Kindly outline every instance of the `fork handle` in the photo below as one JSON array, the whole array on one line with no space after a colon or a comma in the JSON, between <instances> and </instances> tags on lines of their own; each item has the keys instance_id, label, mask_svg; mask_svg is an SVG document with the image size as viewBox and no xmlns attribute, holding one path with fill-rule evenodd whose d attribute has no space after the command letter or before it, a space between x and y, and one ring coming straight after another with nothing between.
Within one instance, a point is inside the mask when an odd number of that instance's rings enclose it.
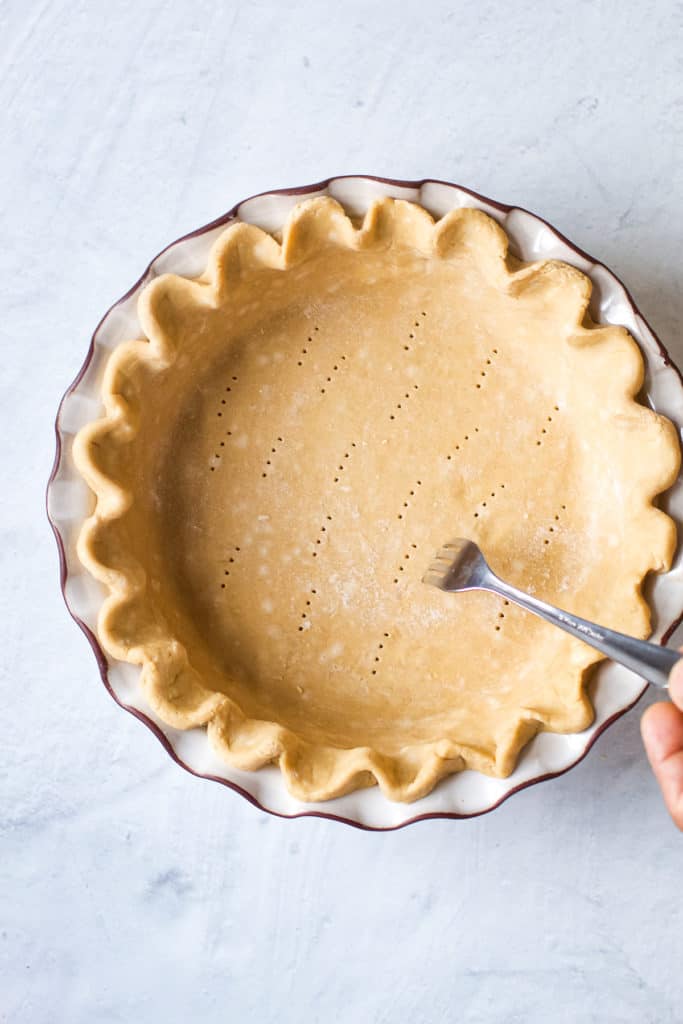
<instances>
[{"instance_id":1,"label":"fork handle","mask_svg":"<svg viewBox=\"0 0 683 1024\"><path fill-rule=\"evenodd\" d=\"M667 688L669 675L673 667L682 657L680 652L629 636L578 617L535 598L500 580L492 574L483 587L507 598L516 604L566 631L647 680L657 687Z\"/></svg>"}]
</instances>

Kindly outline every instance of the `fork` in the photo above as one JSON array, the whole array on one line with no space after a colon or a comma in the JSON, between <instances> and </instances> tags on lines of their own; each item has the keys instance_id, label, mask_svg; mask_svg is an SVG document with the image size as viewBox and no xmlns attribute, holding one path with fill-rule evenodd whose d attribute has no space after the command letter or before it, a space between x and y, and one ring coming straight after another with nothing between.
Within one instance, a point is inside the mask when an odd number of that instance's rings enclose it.
<instances>
[{"instance_id":1,"label":"fork","mask_svg":"<svg viewBox=\"0 0 683 1024\"><path fill-rule=\"evenodd\" d=\"M679 652L611 630L557 608L526 593L503 581L491 570L478 546L471 540L459 538L448 543L440 549L422 581L450 593L480 590L493 592L548 621L588 644L658 687L667 688L669 673L682 656Z\"/></svg>"}]
</instances>

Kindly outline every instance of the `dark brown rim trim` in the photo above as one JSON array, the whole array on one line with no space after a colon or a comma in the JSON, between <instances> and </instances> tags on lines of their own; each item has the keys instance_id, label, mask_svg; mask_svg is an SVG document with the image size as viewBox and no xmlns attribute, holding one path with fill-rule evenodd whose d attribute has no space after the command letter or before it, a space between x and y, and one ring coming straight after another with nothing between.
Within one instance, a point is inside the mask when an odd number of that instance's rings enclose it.
<instances>
[{"instance_id":1,"label":"dark brown rim trim","mask_svg":"<svg viewBox=\"0 0 683 1024\"><path fill-rule=\"evenodd\" d=\"M656 342L665 365L672 368L683 383L683 376L660 339L640 311L628 289L612 271L572 242L545 219L521 207L501 203L464 186L439 179L403 180L363 174L335 175L310 185L261 192L242 200L225 213L207 224L184 235L167 245L152 259L140 277L123 296L109 307L95 329L83 364L61 399L55 421L56 452L46 491L46 513L58 547L60 582L62 595L69 613L84 634L94 652L102 682L116 703L148 727L177 764L195 777L217 782L239 794L261 811L282 819L321 818L347 824L363 831L392 832L417 822L438 819L460 820L479 817L496 809L515 794L536 784L560 777L583 761L597 741L612 724L635 707L647 689L646 683L633 702L607 719L589 740L586 747L576 760L563 769L536 777L513 788L487 808L472 813L434 812L417 815L393 826L373 826L328 812L314 810L288 815L263 806L254 796L235 783L222 777L198 772L182 761L161 729L141 711L120 701L109 682L107 659L96 637L86 624L70 610L65 594L68 572L64 540L49 511L49 491L59 469L63 452L60 423L63 404L81 381L93 358L97 333L113 309L130 297L146 279L157 259L179 243L225 225L236 218L239 207L250 200L266 195L306 195L328 187L332 181L351 179L365 179L399 187L419 189L428 183L456 188L506 214L516 209L534 217L545 225L577 255L608 271L621 286L633 311L645 324ZM664 633L660 643L665 645L683 620L683 610Z\"/></svg>"}]
</instances>

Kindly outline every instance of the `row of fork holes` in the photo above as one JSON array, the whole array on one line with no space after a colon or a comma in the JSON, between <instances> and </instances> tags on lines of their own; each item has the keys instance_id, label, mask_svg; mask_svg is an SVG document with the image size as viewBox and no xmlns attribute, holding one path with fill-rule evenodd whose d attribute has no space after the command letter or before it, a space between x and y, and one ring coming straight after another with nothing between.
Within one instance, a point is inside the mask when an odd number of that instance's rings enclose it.
<instances>
[{"instance_id":1,"label":"row of fork holes","mask_svg":"<svg viewBox=\"0 0 683 1024\"><path fill-rule=\"evenodd\" d=\"M470 441L472 434L465 434L463 437L463 444ZM454 445L454 451L460 451L462 446L459 442ZM450 452L446 457L447 461L452 461L453 456ZM473 433L479 433L479 427L475 426L473 429Z\"/></svg>"},{"instance_id":2,"label":"row of fork holes","mask_svg":"<svg viewBox=\"0 0 683 1024\"><path fill-rule=\"evenodd\" d=\"M555 533L555 527L551 525L547 529L549 533ZM554 517L555 522L559 522L561 518L559 514L555 514ZM550 538L545 538L543 542L545 546L550 544ZM567 507L564 503L560 507L562 511L566 511Z\"/></svg>"},{"instance_id":3,"label":"row of fork holes","mask_svg":"<svg viewBox=\"0 0 683 1024\"><path fill-rule=\"evenodd\" d=\"M543 443L543 437L541 437L536 439L536 446L541 446ZM541 430L541 435L547 435L549 427L543 427ZM552 415L548 415L545 421L549 424L553 422L553 418ZM559 406L554 404L553 409L555 412L559 412Z\"/></svg>"},{"instance_id":4,"label":"row of fork holes","mask_svg":"<svg viewBox=\"0 0 683 1024\"><path fill-rule=\"evenodd\" d=\"M320 528L317 536L315 540L313 549L311 553L313 558L318 556L318 551L315 549L322 544L323 539L323 535L327 533L328 529L327 525L323 524ZM326 521L327 523L331 522L333 518L331 514L326 514Z\"/></svg>"},{"instance_id":5,"label":"row of fork holes","mask_svg":"<svg viewBox=\"0 0 683 1024\"><path fill-rule=\"evenodd\" d=\"M273 462L272 458L268 458L265 463L265 466L261 474L262 478L266 478L272 466ZM270 455L273 456L277 454L277 448L274 444L271 448ZM284 441L283 436L277 436L277 446L279 447Z\"/></svg>"},{"instance_id":6,"label":"row of fork holes","mask_svg":"<svg viewBox=\"0 0 683 1024\"><path fill-rule=\"evenodd\" d=\"M489 368L492 364L492 357L488 357L485 361L485 365ZM480 370L480 377L485 379L487 376L487 370ZM491 356L498 356L498 349L495 348L491 350ZM482 388L482 381L478 381L475 386L477 390Z\"/></svg>"},{"instance_id":7,"label":"row of fork holes","mask_svg":"<svg viewBox=\"0 0 683 1024\"><path fill-rule=\"evenodd\" d=\"M483 500L480 504L480 508L487 508L487 501ZM490 492L490 497L495 499L497 491L492 491L494 492ZM473 514L474 518L478 518L480 513L476 510ZM499 486L500 489L505 489L505 484L501 483Z\"/></svg>"},{"instance_id":8,"label":"row of fork holes","mask_svg":"<svg viewBox=\"0 0 683 1024\"><path fill-rule=\"evenodd\" d=\"M345 464L342 460L337 467L337 472L344 472L345 468ZM350 459L352 453L349 450L344 453L343 459L346 460ZM334 480L335 484L340 482L340 477L335 475ZM356 442L351 442L350 448L357 448Z\"/></svg>"},{"instance_id":9,"label":"row of fork holes","mask_svg":"<svg viewBox=\"0 0 683 1024\"><path fill-rule=\"evenodd\" d=\"M276 455L278 448L283 442L283 437L277 436L277 445L271 446L270 457L266 459L264 468L260 476L264 479L267 478L271 470L273 463L272 456ZM304 346L300 351L300 357L297 361L297 365L301 368L304 364L304 359L309 353L309 349ZM312 333L307 336L307 344L312 344L315 339L314 334L319 331L319 326L314 326ZM333 369L336 371L340 368L336 364ZM342 355L341 359L346 361L346 355ZM326 379L330 381L331 377Z\"/></svg>"},{"instance_id":10,"label":"row of fork holes","mask_svg":"<svg viewBox=\"0 0 683 1024\"><path fill-rule=\"evenodd\" d=\"M236 556L240 553L241 549L239 546L234 546L233 550L233 554L229 556L228 561L228 565L234 565L236 561ZM224 576L228 578L231 574L231 571L228 567L224 571ZM224 580L221 584L221 589L225 589L227 585Z\"/></svg>"},{"instance_id":11,"label":"row of fork holes","mask_svg":"<svg viewBox=\"0 0 683 1024\"><path fill-rule=\"evenodd\" d=\"M317 588L310 588L310 595L313 596L317 595ZM303 623L298 626L298 632L303 632L306 627ZM306 607L310 608L312 601L310 596L306 601ZM304 612L301 616L303 620L308 620L308 613Z\"/></svg>"},{"instance_id":12,"label":"row of fork holes","mask_svg":"<svg viewBox=\"0 0 683 1024\"><path fill-rule=\"evenodd\" d=\"M222 457L222 453L219 451L214 452L214 458L218 461L220 461ZM228 402L228 398L223 397L220 402L221 407L227 406ZM232 391L232 384L225 387L225 394L230 394ZM223 418L223 410L222 408L217 411L217 418ZM225 447L225 440L220 440L218 447L220 449ZM238 377L233 375L231 378L232 383L237 383ZM232 434L232 430L227 430L225 436L229 438ZM213 473L217 467L212 464L210 468Z\"/></svg>"},{"instance_id":13,"label":"row of fork holes","mask_svg":"<svg viewBox=\"0 0 683 1024\"><path fill-rule=\"evenodd\" d=\"M411 396L409 391L404 393L403 397L405 400L409 400ZM397 403L395 408L400 411L403 407L402 401ZM396 413L391 413L388 418L392 421L396 419ZM415 391L419 390L419 385L413 384L412 386Z\"/></svg>"},{"instance_id":14,"label":"row of fork holes","mask_svg":"<svg viewBox=\"0 0 683 1024\"><path fill-rule=\"evenodd\" d=\"M505 620L505 612L498 612L498 620ZM502 621L499 621L495 627L495 631L500 631L502 626ZM506 598L503 602L504 606L508 607L510 603Z\"/></svg>"},{"instance_id":15,"label":"row of fork holes","mask_svg":"<svg viewBox=\"0 0 683 1024\"><path fill-rule=\"evenodd\" d=\"M308 355L308 349L305 347L301 349L300 356L304 357ZM312 334L307 336L307 343L311 344L314 340L314 335ZM303 366L304 359L300 358L297 362L297 366ZM314 332L318 332L320 327L316 326L313 329Z\"/></svg>"},{"instance_id":16,"label":"row of fork holes","mask_svg":"<svg viewBox=\"0 0 683 1024\"><path fill-rule=\"evenodd\" d=\"M318 554L317 548L322 545L324 537L329 531L329 525L333 520L332 514L327 514L325 518L326 522L321 525L314 543L313 549L311 552L312 557L317 558ZM309 622L310 611L312 603L311 597L317 595L317 590L311 587L310 594L305 603L307 610L303 611L300 616L302 621L298 627L298 632L303 632L307 628L306 623ZM349 459L350 453L346 452L344 457ZM352 442L352 447L356 447L355 442Z\"/></svg>"},{"instance_id":17,"label":"row of fork holes","mask_svg":"<svg viewBox=\"0 0 683 1024\"><path fill-rule=\"evenodd\" d=\"M389 420L394 421L398 412L403 409L403 400L409 400L411 396L409 391L405 391L402 400L396 403L395 410L397 411L389 414ZM415 340L416 336L415 331L420 329L421 325L421 320L415 320L413 326L414 329L409 332L409 340ZM411 345L405 342L403 346L404 351L409 352L411 349ZM427 316L426 311L421 311L420 316L424 318ZM412 386L415 391L419 390L419 385L413 384Z\"/></svg>"},{"instance_id":18,"label":"row of fork holes","mask_svg":"<svg viewBox=\"0 0 683 1024\"><path fill-rule=\"evenodd\" d=\"M374 657L374 665L376 666L371 669L371 673L373 676L377 674L377 667L380 663L385 645L384 641L390 638L390 632L383 632L383 640L378 643L376 648L377 652Z\"/></svg>"},{"instance_id":19,"label":"row of fork holes","mask_svg":"<svg viewBox=\"0 0 683 1024\"><path fill-rule=\"evenodd\" d=\"M485 366L488 367L492 366L493 361L493 357L499 355L499 351L497 348L493 348L489 357L486 358L485 362ZM470 441L472 434L479 433L479 427L475 426L472 431L472 433L465 434L462 439L463 444ZM488 371L484 369L480 371L480 378L486 378ZM461 451L461 443L456 443L454 447L455 451ZM454 457L452 453L448 453L446 457L447 461L452 461ZM481 389L482 385L482 382L478 382L474 385L477 389Z\"/></svg>"},{"instance_id":20,"label":"row of fork holes","mask_svg":"<svg viewBox=\"0 0 683 1024\"><path fill-rule=\"evenodd\" d=\"M409 340L415 340L416 336L415 331L421 327L421 320L415 320L413 326L415 330L412 330L409 334ZM404 351L410 351L411 347L409 343L404 343L403 347ZM424 318L427 316L426 311L421 311L420 316Z\"/></svg>"},{"instance_id":21,"label":"row of fork holes","mask_svg":"<svg viewBox=\"0 0 683 1024\"><path fill-rule=\"evenodd\" d=\"M405 552L403 558L404 562L408 562L411 557L411 552ZM397 572L401 573L405 572L405 568L406 568L404 564L400 564L398 568ZM398 584L400 577L396 576L393 580L393 584ZM417 545L412 542L410 546L413 551L417 549Z\"/></svg>"}]
</instances>

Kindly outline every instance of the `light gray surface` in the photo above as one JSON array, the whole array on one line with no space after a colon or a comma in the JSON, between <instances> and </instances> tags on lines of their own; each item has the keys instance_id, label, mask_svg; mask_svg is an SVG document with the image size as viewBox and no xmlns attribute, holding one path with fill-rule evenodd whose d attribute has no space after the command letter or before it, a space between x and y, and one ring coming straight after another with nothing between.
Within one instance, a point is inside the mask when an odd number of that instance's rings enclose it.
<instances>
[{"instance_id":1,"label":"light gray surface","mask_svg":"<svg viewBox=\"0 0 683 1024\"><path fill-rule=\"evenodd\" d=\"M683 165L680 4L661 2L652 11L634 3L516 4L320 4L170 2L72 3L4 3L0 39L0 102L5 130L0 182L2 499L0 503L3 741L0 754L0 1020L36 1024L196 1020L382 1022L679 1022L683 1016L681 958L683 840L668 823L640 747L637 711L608 731L585 762L563 778L519 794L491 815L471 822L429 822L389 835L371 835L323 821L284 822L269 818L215 785L194 780L170 762L149 732L114 706L100 684L91 651L60 603L55 546L42 513L43 490L52 459L51 421L61 393L81 363L93 325L162 245L256 191L351 171L455 180L540 213L624 278L647 316L679 360L683 295L680 250Z\"/></svg>"}]
</instances>

